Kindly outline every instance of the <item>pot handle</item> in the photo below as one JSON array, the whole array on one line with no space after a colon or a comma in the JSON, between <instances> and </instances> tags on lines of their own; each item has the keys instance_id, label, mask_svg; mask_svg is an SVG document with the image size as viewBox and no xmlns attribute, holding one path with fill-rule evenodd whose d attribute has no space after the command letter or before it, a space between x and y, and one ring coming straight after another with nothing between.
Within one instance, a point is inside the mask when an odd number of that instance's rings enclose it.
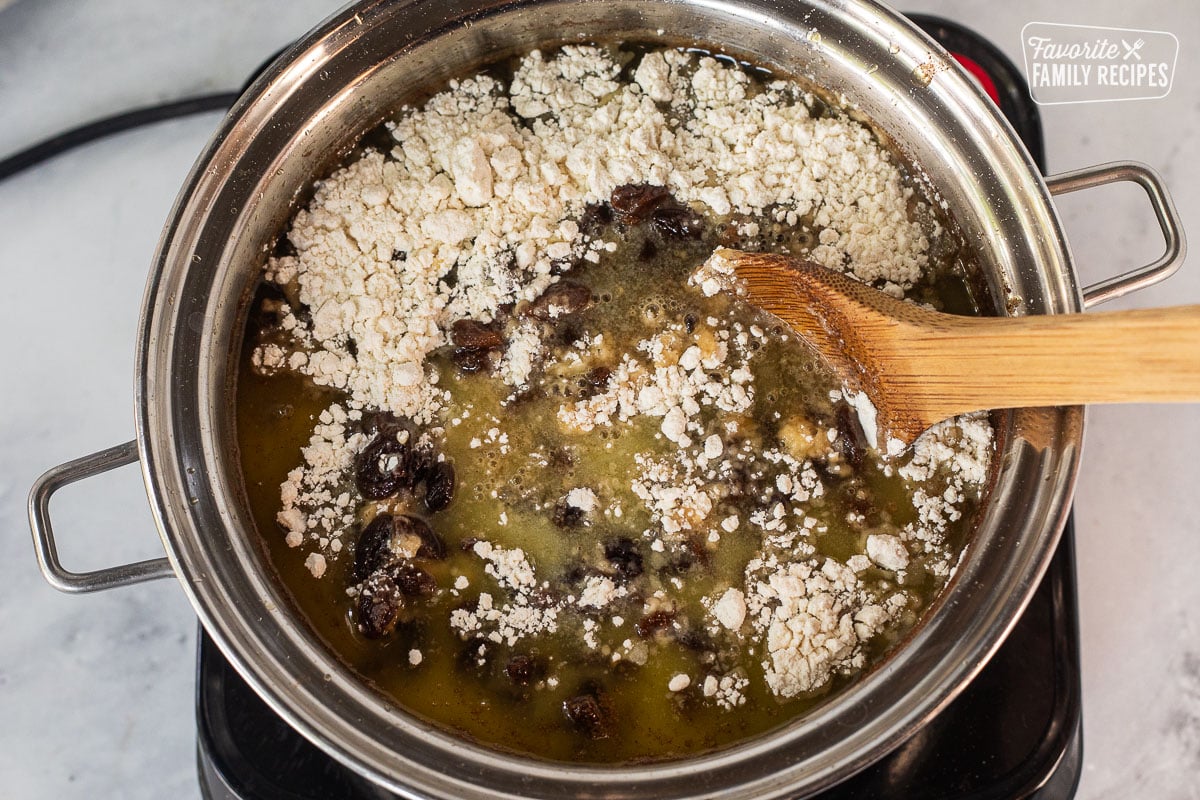
<instances>
[{"instance_id":1,"label":"pot handle","mask_svg":"<svg viewBox=\"0 0 1200 800\"><path fill-rule=\"evenodd\" d=\"M1133 182L1141 186L1147 194L1165 240L1166 247L1163 255L1152 263L1085 287L1083 291L1083 306L1089 308L1160 282L1176 272L1186 255L1186 243L1181 222L1172 200L1159 174L1149 166L1135 162L1112 162L1049 176L1044 180L1051 195L1058 195L1123 181Z\"/></svg>"},{"instance_id":2,"label":"pot handle","mask_svg":"<svg viewBox=\"0 0 1200 800\"><path fill-rule=\"evenodd\" d=\"M174 572L167 558L160 558L87 572L75 573L64 568L59 560L49 515L49 500L56 491L66 485L135 462L139 459L135 440L73 460L50 469L36 480L30 492L28 511L38 563L44 577L54 588L67 593L84 593L104 590L171 576Z\"/></svg>"}]
</instances>

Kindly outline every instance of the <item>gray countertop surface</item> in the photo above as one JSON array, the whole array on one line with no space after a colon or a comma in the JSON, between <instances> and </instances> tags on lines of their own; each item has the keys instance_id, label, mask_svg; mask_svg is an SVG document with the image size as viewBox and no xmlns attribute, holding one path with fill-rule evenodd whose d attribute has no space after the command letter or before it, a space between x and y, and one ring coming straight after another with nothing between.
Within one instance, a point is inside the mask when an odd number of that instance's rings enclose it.
<instances>
[{"instance_id":1,"label":"gray countertop surface","mask_svg":"<svg viewBox=\"0 0 1200 800\"><path fill-rule=\"evenodd\" d=\"M0 796L16 798L198 797L193 709L196 620L176 582L163 581L92 596L62 596L44 583L34 562L26 518L26 494L37 474L57 463L133 438L133 346L146 274L160 230L185 175L220 118L209 113L132 132L74 152L0 184L0 269L5 280L0 331L0 615ZM1200 798L1200 465L1200 406L1130 406L1090 409L1076 508L1082 643L1085 764L1079 798ZM0 7L0 157L70 126L135 106L237 87L263 60L336 9L337 3L314 0L153 2L149 0L20 0ZM1175 85L1163 100L1051 107L1042 110L1051 172L1120 159L1141 160L1161 170L1188 229L1200 236L1200 69L1200 11L1187 1L913 2L906 9L941 14L986 34L1020 65L1020 30L1030 20L1171 31L1181 42ZM132 466L60 493L54 510L67 564L82 570L161 554L138 470ZM1085 284L1156 257L1162 245L1143 195L1125 185L1091 191L1058 202ZM1200 302L1200 268L1187 265L1171 280L1112 304L1115 308Z\"/></svg>"}]
</instances>

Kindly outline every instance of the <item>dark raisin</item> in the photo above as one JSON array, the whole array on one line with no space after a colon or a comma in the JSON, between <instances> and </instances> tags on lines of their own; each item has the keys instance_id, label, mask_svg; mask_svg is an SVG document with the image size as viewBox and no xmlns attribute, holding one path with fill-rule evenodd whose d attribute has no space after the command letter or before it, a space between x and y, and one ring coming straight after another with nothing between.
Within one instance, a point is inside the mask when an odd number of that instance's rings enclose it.
<instances>
[{"instance_id":1,"label":"dark raisin","mask_svg":"<svg viewBox=\"0 0 1200 800\"><path fill-rule=\"evenodd\" d=\"M664 237L678 239L699 239L703 236L704 228L703 220L688 208L677 206L656 208L651 215L651 222L654 228Z\"/></svg>"},{"instance_id":2,"label":"dark raisin","mask_svg":"<svg viewBox=\"0 0 1200 800\"><path fill-rule=\"evenodd\" d=\"M658 610L647 615L635 624L635 629L638 635L643 638L650 638L660 631L670 630L675 620L676 616L673 611L663 610Z\"/></svg>"},{"instance_id":3,"label":"dark raisin","mask_svg":"<svg viewBox=\"0 0 1200 800\"><path fill-rule=\"evenodd\" d=\"M545 666L540 659L527 655L519 654L510 659L504 669L506 675L511 682L518 686L527 686L540 680L545 673Z\"/></svg>"},{"instance_id":4,"label":"dark raisin","mask_svg":"<svg viewBox=\"0 0 1200 800\"><path fill-rule=\"evenodd\" d=\"M293 314L303 327L307 327L311 325L312 321L312 309L306 304L302 302L293 309Z\"/></svg>"},{"instance_id":5,"label":"dark raisin","mask_svg":"<svg viewBox=\"0 0 1200 800\"><path fill-rule=\"evenodd\" d=\"M584 397L591 397L604 391L609 385L612 373L610 368L602 366L594 368L580 378L580 387Z\"/></svg>"},{"instance_id":6,"label":"dark raisin","mask_svg":"<svg viewBox=\"0 0 1200 800\"><path fill-rule=\"evenodd\" d=\"M364 498L377 500L395 495L403 488L411 488L413 483L409 460L410 456L410 447L398 441L394 433L381 429L374 440L357 456L355 472L356 485Z\"/></svg>"},{"instance_id":7,"label":"dark raisin","mask_svg":"<svg viewBox=\"0 0 1200 800\"><path fill-rule=\"evenodd\" d=\"M697 321L697 317L693 314L690 313L684 316L684 325L686 333L691 334L695 332Z\"/></svg>"},{"instance_id":8,"label":"dark raisin","mask_svg":"<svg viewBox=\"0 0 1200 800\"><path fill-rule=\"evenodd\" d=\"M856 469L861 468L866 448L866 441L856 414L849 405L843 404L838 407L835 417L835 423L838 433L836 444L839 451L846 462Z\"/></svg>"},{"instance_id":9,"label":"dark raisin","mask_svg":"<svg viewBox=\"0 0 1200 800\"><path fill-rule=\"evenodd\" d=\"M412 475L412 485L415 486L422 481L427 480L437 463L437 454L432 446L427 442L418 443L412 450L410 456L410 468Z\"/></svg>"},{"instance_id":10,"label":"dark raisin","mask_svg":"<svg viewBox=\"0 0 1200 800\"><path fill-rule=\"evenodd\" d=\"M613 216L611 207L607 203L589 204L585 209L578 222L580 231L587 236L594 236L604 226L611 223Z\"/></svg>"},{"instance_id":11,"label":"dark raisin","mask_svg":"<svg viewBox=\"0 0 1200 800\"><path fill-rule=\"evenodd\" d=\"M451 360L462 373L475 373L491 369L492 364L490 355L491 351L477 348L456 347L451 356Z\"/></svg>"},{"instance_id":12,"label":"dark raisin","mask_svg":"<svg viewBox=\"0 0 1200 800\"><path fill-rule=\"evenodd\" d=\"M543 320L552 320L582 311L592 304L592 292L588 287L569 281L560 281L551 285L537 298L530 303L526 313L530 316Z\"/></svg>"},{"instance_id":13,"label":"dark raisin","mask_svg":"<svg viewBox=\"0 0 1200 800\"><path fill-rule=\"evenodd\" d=\"M622 217L623 221L634 224L644 221L654 209L671 197L669 190L665 187L646 184L627 184L614 188L609 199L613 209Z\"/></svg>"},{"instance_id":14,"label":"dark raisin","mask_svg":"<svg viewBox=\"0 0 1200 800\"><path fill-rule=\"evenodd\" d=\"M633 540L627 537L621 537L605 545L605 557L612 565L618 575L627 580L635 578L643 573L643 557Z\"/></svg>"},{"instance_id":15,"label":"dark raisin","mask_svg":"<svg viewBox=\"0 0 1200 800\"><path fill-rule=\"evenodd\" d=\"M443 560L446 556L445 541L422 520L414 516L379 514L361 533L355 547L355 561L352 574L357 582L365 581L374 573L387 567L407 554L413 554L418 558L430 560ZM403 542L403 537L412 537L418 540L415 551L411 549L412 544Z\"/></svg>"},{"instance_id":16,"label":"dark raisin","mask_svg":"<svg viewBox=\"0 0 1200 800\"><path fill-rule=\"evenodd\" d=\"M406 423L393 413L384 411L377 411L364 415L362 426L363 432L373 436L380 433L385 433L394 435L407 427Z\"/></svg>"},{"instance_id":17,"label":"dark raisin","mask_svg":"<svg viewBox=\"0 0 1200 800\"><path fill-rule=\"evenodd\" d=\"M438 587L435 579L425 571L411 562L404 560L393 565L387 569L387 573L402 595L409 597L429 597L436 593Z\"/></svg>"},{"instance_id":18,"label":"dark raisin","mask_svg":"<svg viewBox=\"0 0 1200 800\"><path fill-rule=\"evenodd\" d=\"M561 528L575 528L582 524L586 515L583 510L568 504L564 501L559 501L556 505L554 509L552 518L555 525Z\"/></svg>"},{"instance_id":19,"label":"dark raisin","mask_svg":"<svg viewBox=\"0 0 1200 800\"><path fill-rule=\"evenodd\" d=\"M504 340L496 326L492 324L487 324L471 319L459 319L452 324L451 337L453 344L460 348L466 348L488 350L499 348L504 345Z\"/></svg>"},{"instance_id":20,"label":"dark raisin","mask_svg":"<svg viewBox=\"0 0 1200 800\"><path fill-rule=\"evenodd\" d=\"M429 560L443 560L447 554L446 544L442 537L432 530L428 524L419 518L406 515L394 517L393 527L397 534L409 534L418 537L421 543L416 551L416 557Z\"/></svg>"},{"instance_id":21,"label":"dark raisin","mask_svg":"<svg viewBox=\"0 0 1200 800\"><path fill-rule=\"evenodd\" d=\"M442 461L435 464L425 477L426 490L425 495L425 506L431 512L437 512L446 508L450 503L453 497L455 486L455 472L451 463L447 461Z\"/></svg>"},{"instance_id":22,"label":"dark raisin","mask_svg":"<svg viewBox=\"0 0 1200 800\"><path fill-rule=\"evenodd\" d=\"M560 276L569 272L576 266L577 262L574 258L559 258L551 261L550 266L550 274L554 276Z\"/></svg>"},{"instance_id":23,"label":"dark raisin","mask_svg":"<svg viewBox=\"0 0 1200 800\"><path fill-rule=\"evenodd\" d=\"M611 724L611 716L606 710L597 696L590 693L586 693L564 700L563 709L568 720L575 729L589 738L595 740L607 738L610 734Z\"/></svg>"},{"instance_id":24,"label":"dark raisin","mask_svg":"<svg viewBox=\"0 0 1200 800\"><path fill-rule=\"evenodd\" d=\"M386 566L395 558L391 545L394 528L392 515L380 514L362 531L355 546L355 556L353 575L356 581L363 582L374 572Z\"/></svg>"},{"instance_id":25,"label":"dark raisin","mask_svg":"<svg viewBox=\"0 0 1200 800\"><path fill-rule=\"evenodd\" d=\"M645 239L639 251L638 256L639 260L644 261L651 261L655 259L658 254L658 248L652 239Z\"/></svg>"},{"instance_id":26,"label":"dark raisin","mask_svg":"<svg viewBox=\"0 0 1200 800\"><path fill-rule=\"evenodd\" d=\"M403 595L393 581L383 573L376 573L363 588L358 597L358 629L366 638L379 639L391 635L400 619L404 606Z\"/></svg>"},{"instance_id":27,"label":"dark raisin","mask_svg":"<svg viewBox=\"0 0 1200 800\"><path fill-rule=\"evenodd\" d=\"M285 236L281 236L276 240L272 249L272 255L278 258L296 256L298 252L294 244Z\"/></svg>"}]
</instances>

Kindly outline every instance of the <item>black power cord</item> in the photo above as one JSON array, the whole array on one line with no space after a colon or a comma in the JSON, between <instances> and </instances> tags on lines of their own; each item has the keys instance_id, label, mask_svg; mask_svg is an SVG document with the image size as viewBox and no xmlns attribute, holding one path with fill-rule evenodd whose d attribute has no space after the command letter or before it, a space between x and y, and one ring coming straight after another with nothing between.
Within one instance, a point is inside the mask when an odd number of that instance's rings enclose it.
<instances>
[{"instance_id":1,"label":"black power cord","mask_svg":"<svg viewBox=\"0 0 1200 800\"><path fill-rule=\"evenodd\" d=\"M224 92L205 95L144 107L104 118L64 132L0 160L0 180L4 180L54 157L91 142L113 135L154 123L210 111L227 110L240 97L240 92Z\"/></svg>"}]
</instances>

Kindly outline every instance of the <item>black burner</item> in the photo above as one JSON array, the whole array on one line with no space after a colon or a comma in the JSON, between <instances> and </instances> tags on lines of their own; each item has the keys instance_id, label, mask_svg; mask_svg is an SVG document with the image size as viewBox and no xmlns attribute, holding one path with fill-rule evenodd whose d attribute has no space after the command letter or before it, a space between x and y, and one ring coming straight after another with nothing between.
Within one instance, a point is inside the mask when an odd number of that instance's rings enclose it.
<instances>
[{"instance_id":1,"label":"black burner","mask_svg":"<svg viewBox=\"0 0 1200 800\"><path fill-rule=\"evenodd\" d=\"M1082 750L1079 652L1073 528L1070 521L1047 573L1025 612L992 660L958 698L902 746L872 766L820 796L821 800L903 797L909 800L980 800L1025 798L1060 800L1073 797L1080 775ZM303 800L327 798L395 798L329 758L280 720L232 669L201 628L198 664L198 758L202 793L210 800ZM999 50L970 30L940 18L912 15L912 20L951 51L975 74L1018 132L1037 164L1045 170L1040 118L1018 70Z\"/></svg>"}]
</instances>

